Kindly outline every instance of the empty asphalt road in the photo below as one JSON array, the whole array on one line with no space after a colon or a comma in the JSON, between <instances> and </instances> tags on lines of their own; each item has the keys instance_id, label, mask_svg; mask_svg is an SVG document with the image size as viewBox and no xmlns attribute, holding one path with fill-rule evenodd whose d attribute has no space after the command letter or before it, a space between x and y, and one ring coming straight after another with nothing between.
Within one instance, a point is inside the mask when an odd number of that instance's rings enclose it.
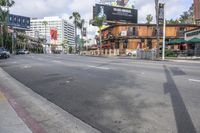
<instances>
[{"instance_id":1,"label":"empty asphalt road","mask_svg":"<svg viewBox=\"0 0 200 133\"><path fill-rule=\"evenodd\" d=\"M88 124L104 133L200 133L200 64L196 63L182 63L155 61L143 61L130 59L116 58L104 58L68 55L28 55L24 56L14 56L7 60L0 60L0 66L8 73L16 79L37 93Z\"/></svg>"}]
</instances>

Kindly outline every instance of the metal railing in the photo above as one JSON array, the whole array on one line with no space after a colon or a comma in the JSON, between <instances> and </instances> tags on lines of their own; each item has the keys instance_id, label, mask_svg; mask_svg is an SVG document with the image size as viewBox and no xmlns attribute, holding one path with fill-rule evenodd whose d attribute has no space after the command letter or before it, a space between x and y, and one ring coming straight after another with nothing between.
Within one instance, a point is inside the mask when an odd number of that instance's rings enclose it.
<instances>
[{"instance_id":1,"label":"metal railing","mask_svg":"<svg viewBox=\"0 0 200 133\"><path fill-rule=\"evenodd\" d=\"M194 56L200 56L200 49L196 50L189 49L187 50L181 50L173 51L175 55L175 56L179 57L183 57Z\"/></svg>"}]
</instances>

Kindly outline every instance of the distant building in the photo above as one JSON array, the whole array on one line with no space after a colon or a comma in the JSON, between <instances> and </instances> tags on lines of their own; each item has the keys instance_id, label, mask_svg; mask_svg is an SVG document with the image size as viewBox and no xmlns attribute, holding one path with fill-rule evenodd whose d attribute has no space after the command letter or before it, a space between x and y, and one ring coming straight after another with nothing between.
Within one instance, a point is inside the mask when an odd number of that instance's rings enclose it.
<instances>
[{"instance_id":1,"label":"distant building","mask_svg":"<svg viewBox=\"0 0 200 133\"><path fill-rule=\"evenodd\" d=\"M60 45L64 42L68 41L68 44L73 46L74 44L75 46L75 29L74 25L70 23L66 20L56 16L57 17L45 17L42 19L36 19L38 18L31 19L30 28L30 30L25 33L29 36L38 38L39 37L45 38L45 35L46 37L48 45L49 44L56 45ZM45 21L47 22L46 28L46 36L45 34L45 25L42 23ZM54 37L56 36L51 34L54 33L52 34L56 33L57 34L56 37ZM57 32L53 32L56 28Z\"/></svg>"},{"instance_id":2,"label":"distant building","mask_svg":"<svg viewBox=\"0 0 200 133\"><path fill-rule=\"evenodd\" d=\"M194 16L197 23L198 24L200 24L200 0L194 0Z\"/></svg>"}]
</instances>

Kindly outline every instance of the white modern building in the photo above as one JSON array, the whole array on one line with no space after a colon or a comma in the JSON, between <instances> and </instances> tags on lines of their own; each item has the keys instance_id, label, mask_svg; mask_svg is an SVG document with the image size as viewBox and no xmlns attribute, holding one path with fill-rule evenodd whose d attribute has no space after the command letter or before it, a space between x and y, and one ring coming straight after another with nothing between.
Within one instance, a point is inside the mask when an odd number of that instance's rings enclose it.
<instances>
[{"instance_id":1,"label":"white modern building","mask_svg":"<svg viewBox=\"0 0 200 133\"><path fill-rule=\"evenodd\" d=\"M47 42L48 44L57 45L59 45L58 46L67 41L69 45L75 46L75 29L74 25L70 23L65 19L56 16L54 17L45 17L42 19L31 19L30 30L25 33L29 36L39 38L37 37L45 38L46 36ZM52 40L51 35L51 30L52 28L57 29L57 36L58 34L57 40ZM46 32L45 30L45 26L43 22L46 21L47 23L46 28Z\"/></svg>"}]
</instances>

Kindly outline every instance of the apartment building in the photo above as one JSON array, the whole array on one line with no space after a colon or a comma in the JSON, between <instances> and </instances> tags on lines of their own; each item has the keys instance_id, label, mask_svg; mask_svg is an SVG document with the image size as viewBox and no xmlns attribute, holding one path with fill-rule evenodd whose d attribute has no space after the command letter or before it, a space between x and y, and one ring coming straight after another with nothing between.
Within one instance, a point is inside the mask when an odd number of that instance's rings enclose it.
<instances>
[{"instance_id":1,"label":"apartment building","mask_svg":"<svg viewBox=\"0 0 200 133\"><path fill-rule=\"evenodd\" d=\"M45 17L42 19L31 19L30 28L30 30L25 33L29 36L38 38L38 37L42 38L46 38L47 39L47 43L53 45L58 45L58 46L67 41L69 45L75 45L75 29L74 24L69 23L68 21L62 18L56 16L54 17ZM56 39L51 37L53 36L51 34L52 29L56 29L57 33L56 31L57 36ZM48 23L46 25L45 27L44 21Z\"/></svg>"}]
</instances>

